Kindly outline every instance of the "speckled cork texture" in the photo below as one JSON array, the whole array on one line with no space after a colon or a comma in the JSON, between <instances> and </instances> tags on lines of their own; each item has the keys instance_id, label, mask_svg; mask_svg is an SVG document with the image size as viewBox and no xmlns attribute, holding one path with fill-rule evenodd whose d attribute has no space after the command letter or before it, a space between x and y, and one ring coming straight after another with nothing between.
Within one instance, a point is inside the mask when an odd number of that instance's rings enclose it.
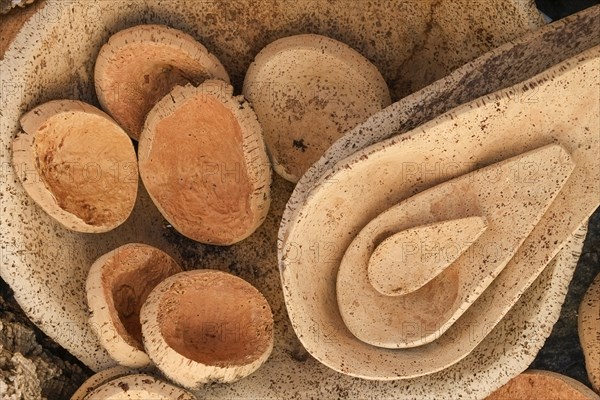
<instances>
[{"instance_id":1,"label":"speckled cork texture","mask_svg":"<svg viewBox=\"0 0 600 400\"><path fill-rule=\"evenodd\" d=\"M204 46L188 34L166 26L147 24L123 30L110 37L109 41L102 47L95 64L94 73L95 87L99 102L106 111L110 113L133 139L138 140L141 134L146 116L153 106L177 85L193 84L197 85L208 79L218 79L229 82L229 77L224 67L214 55L210 54Z\"/></svg>"},{"instance_id":2,"label":"speckled cork texture","mask_svg":"<svg viewBox=\"0 0 600 400\"><path fill-rule=\"evenodd\" d=\"M260 122L275 172L291 182L297 182L307 169L343 134L390 104L391 100L387 85L377 68L359 53L343 43L321 35L303 34L280 39L263 48L247 70L242 93L251 102Z\"/></svg>"},{"instance_id":3,"label":"speckled cork texture","mask_svg":"<svg viewBox=\"0 0 600 400\"><path fill-rule=\"evenodd\" d=\"M292 185L279 178L274 179L272 208L264 224L250 238L233 247L202 246L182 238L167 225L142 189L130 220L114 232L92 237L65 231L37 209L18 184L10 168L1 184L2 216L2 236L3 253L2 276L16 291L16 297L29 316L51 336L89 365L99 370L113 364L86 326L84 283L88 268L97 257L127 242L141 241L166 250L188 269L201 264L240 275L259 289L269 301L275 317L275 345L272 357L254 374L232 385L210 385L199 393L206 398L256 397L276 399L393 397L398 398L483 397L515 375L504 368L509 361L524 370L555 322L574 266L583 232L579 232L576 242L549 265L513 309L485 340L504 349L491 357L483 344L454 367L428 377L396 382L370 382L338 374L309 356L298 341L286 314L276 265L275 236ZM312 32L330 36L355 48L377 66L391 88L396 86L397 68L407 61L411 46L420 37L413 32L425 32L430 13L409 12L429 8L430 3L377 2L349 4L344 7L323 1L305 3L282 0L257 8L256 3L234 2L204 2L201 9L193 2L140 2L103 3L63 2L46 4L37 18L31 18L9 48L0 67L3 84L0 158L4 167L9 161L7 147L19 127L17 121L22 113L43 101L66 97L94 102L92 75L94 59L102 45L115 31L141 23L163 23L184 31L198 39L226 65L238 93L248 65L261 48L276 39L294 34ZM354 131L354 152L367 140L377 141L424 122L460 104L518 82L590 46L596 38L588 33L595 22L589 14L555 24L528 38L509 44L462 68L460 72L396 105L378 119ZM448 20L454 25L459 18L482 34L446 40L461 53L453 65L445 64L433 73L428 73L427 84L498 45L542 25L532 2L504 2L501 7L453 1ZM58 264L68 267L72 273L69 280L41 272ZM416 15L419 23L398 24L398 15ZM501 27L487 43L487 30L496 25ZM311 333L323 339L328 326ZM577 44L563 39L567 37L579 37ZM484 376L491 386L480 385ZM70 323L56 323L56 316ZM67 30L82 35L66 35ZM405 118L412 111L414 118Z\"/></svg>"},{"instance_id":4,"label":"speckled cork texture","mask_svg":"<svg viewBox=\"0 0 600 400\"><path fill-rule=\"evenodd\" d=\"M596 46L516 86L488 95L459 107L411 131L368 147L339 162L305 194L298 191L291 196L293 200L300 199L299 205L282 224L279 258L287 310L302 343L313 356L338 371L359 377L387 380L415 377L438 371L460 360L478 343L469 333L469 326L484 336L502 317L562 246L569 236L588 219L600 202L600 187L596 184L600 178L600 105L598 101L600 46ZM369 223L388 208L453 178L467 174L472 176L477 166L488 166L554 142L561 145L571 156L575 167L559 194L504 268L478 300L462 314L462 318L434 342L409 352L394 352L370 346L354 337L341 319L336 302L336 276L343 257L347 256L353 239ZM449 204L432 202L427 219L442 215L445 207L456 214L476 210L483 194L472 195L468 185L445 197ZM533 192L540 189L542 165L533 162L512 170L529 187L521 189ZM436 331L423 319L416 318L403 326L422 337ZM335 326L327 335L327 341L321 341L306 333L314 325ZM537 89L540 102L525 105L513 100L532 89ZM444 313L443 308L456 299L450 297L428 305L431 313ZM310 249L323 243L328 243L318 259L302 253L298 249ZM503 241L495 242L497 254L511 253ZM355 301L373 311L368 305L369 291L363 291L365 298ZM418 301L426 302L431 296L426 292ZM523 210L535 205L530 201L525 201ZM495 255L486 254L490 263ZM555 164L569 163L563 159ZM448 288L447 281L440 288Z\"/></svg>"},{"instance_id":5,"label":"speckled cork texture","mask_svg":"<svg viewBox=\"0 0 600 400\"><path fill-rule=\"evenodd\" d=\"M70 400L85 400L88 395L96 389L106 383L117 378L132 374L135 374L135 370L122 366L117 366L103 370L93 375L84 382L71 397Z\"/></svg>"},{"instance_id":6,"label":"speckled cork texture","mask_svg":"<svg viewBox=\"0 0 600 400\"><path fill-rule=\"evenodd\" d=\"M130 374L132 375L119 376L99 386L85 397L86 400L146 400L150 399L157 400L197 400L193 394L150 375L142 374Z\"/></svg>"},{"instance_id":7,"label":"speckled cork texture","mask_svg":"<svg viewBox=\"0 0 600 400\"><path fill-rule=\"evenodd\" d=\"M578 324L578 331L582 349L584 354L587 373L592 386L596 392L600 392L600 274L598 274L586 292L579 307Z\"/></svg>"},{"instance_id":8,"label":"speckled cork texture","mask_svg":"<svg viewBox=\"0 0 600 400\"><path fill-rule=\"evenodd\" d=\"M579 381L557 373L539 370L529 370L512 379L496 391L486 398L486 400L531 400L542 399L565 400L599 400L600 397Z\"/></svg>"}]
</instances>

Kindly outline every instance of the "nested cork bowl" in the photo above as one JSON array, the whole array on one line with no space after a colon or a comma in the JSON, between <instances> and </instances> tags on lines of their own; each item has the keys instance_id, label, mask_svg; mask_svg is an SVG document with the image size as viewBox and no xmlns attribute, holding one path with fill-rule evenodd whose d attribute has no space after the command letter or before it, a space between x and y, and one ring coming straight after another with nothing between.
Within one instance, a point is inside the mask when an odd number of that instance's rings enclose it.
<instances>
[{"instance_id":1,"label":"nested cork bowl","mask_svg":"<svg viewBox=\"0 0 600 400\"><path fill-rule=\"evenodd\" d=\"M267 360L273 348L273 317L269 304L260 292L250 284L239 277L217 270L205 269L185 272L170 277L155 288L142 308L141 319L145 348L155 364L166 376L188 388L199 389L207 382L234 382L254 372Z\"/></svg>"},{"instance_id":2,"label":"nested cork bowl","mask_svg":"<svg viewBox=\"0 0 600 400\"><path fill-rule=\"evenodd\" d=\"M438 398L461 393L465 397L483 397L531 362L523 354L523 337L528 337L528 352L538 348L549 333L574 266L573 252L580 246L582 234L550 264L497 328L464 360L438 374L392 383L363 381L339 374L308 356L297 339L283 303L276 256L276 232L292 186L276 176L273 183L271 212L255 234L228 249L189 243L173 233L143 189L129 220L111 233L91 236L67 231L33 204L10 169L7 178L0 181L2 200L2 278L8 282L26 313L49 335L95 370L115 364L88 327L84 287L89 266L101 255L128 242L142 242L168 251L179 262L192 259L237 274L256 286L272 304L275 321L275 342L272 357L254 374L230 385L212 385L202 390L204 395L219 398L247 396L274 398L326 397L334 386L351 396L371 395L404 398ZM194 36L226 66L237 94L249 63L264 46L278 38L303 33L315 33L332 37L356 49L380 70L396 100L421 88L501 44L542 26L542 21L530 2L415 1L342 3L321 1L215 2L172 1L129 1L121 2L51 2L44 5L15 38L0 64L3 87L0 147L0 158L5 166L10 161L9 145L20 128L18 121L23 112L51 99L70 98L94 102L93 67L98 52L111 35L122 29L144 23L166 24ZM414 96L395 104L350 134L349 155L370 141L377 141L419 125L456 106L521 81L578 52L567 44L563 35L577 35L582 46L591 41L581 33L598 22L590 15L576 19L576 25L568 26L563 21L541 33L500 48ZM311 333L324 339L332 326L315 326ZM497 345L503 348L492 357L488 349ZM460 83L464 79L472 83L468 87ZM323 384L314 386L315 378Z\"/></svg>"},{"instance_id":3,"label":"nested cork bowl","mask_svg":"<svg viewBox=\"0 0 600 400\"><path fill-rule=\"evenodd\" d=\"M141 308L151 291L163 280L181 271L179 266L169 255L154 247L137 243L131 243L122 246L102 256L92 264L86 282L87 303L90 311L89 323L101 344L115 361L125 366L140 368L151 363L144 350L140 317Z\"/></svg>"}]
</instances>

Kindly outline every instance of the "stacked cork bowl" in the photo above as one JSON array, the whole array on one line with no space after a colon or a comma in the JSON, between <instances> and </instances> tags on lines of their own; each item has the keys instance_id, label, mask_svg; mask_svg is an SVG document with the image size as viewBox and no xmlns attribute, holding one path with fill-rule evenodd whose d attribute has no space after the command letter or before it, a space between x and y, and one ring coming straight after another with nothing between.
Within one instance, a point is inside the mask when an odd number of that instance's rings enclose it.
<instances>
[{"instance_id":1,"label":"stacked cork bowl","mask_svg":"<svg viewBox=\"0 0 600 400\"><path fill-rule=\"evenodd\" d=\"M527 368L557 319L585 234L585 221L597 205L598 149L597 79L598 39L588 31L599 22L598 8L546 27L530 2L415 1L339 3L322 1L212 2L127 1L119 3L47 2L14 38L0 65L2 76L0 156L3 165L10 165L12 145L22 114L53 99L71 99L105 108L110 98L95 100L94 63L102 47L115 32L141 24L164 24L183 31L202 43L225 66L235 94L244 92L246 72L261 49L281 38L301 34L320 34L348 45L375 65L389 88L389 96L375 89L373 96L380 103L365 122L333 138L321 158L289 173L282 162L272 178L268 211L253 207L255 219L234 236L196 243L206 232L186 231L181 219L163 217L168 206L144 173L160 136L138 143L148 157L139 181L127 182L123 193L137 192L134 204L93 235L68 229L28 197L21 178L28 173L11 166L1 185L3 263L0 272L26 313L42 330L91 368L99 372L117 363L89 324L86 279L95 260L126 244L139 243L161 249L183 270L214 269L240 276L262 293L271 306L275 323L272 356L255 373L233 384L202 386L202 381L185 383L198 395L214 398L330 398L333 389L339 396L413 398L483 398ZM406 280L391 256L407 238L425 238L432 242L448 243L448 232L459 232L460 242L450 256L436 261L426 275ZM155 337L162 298L169 305L174 269L166 272L140 311L149 336ZM149 129L158 134L161 121L196 95L178 75L165 78L183 86L158 110ZM512 228L519 231L482 272L467 260L480 244L503 242ZM118 137L139 135L139 118L125 115ZM409 326L401 334L361 331L361 325ZM133 364L148 363L136 340L126 343ZM185 348L151 358L154 363L177 363ZM418 266L423 254L411 248L408 267ZM302 152L308 141L296 141L281 149ZM109 396L120 381L114 380L94 397ZM172 317L195 323L190 313L178 310ZM490 194L497 176L503 176L504 189ZM396 307L408 311L403 321L393 319ZM418 314L432 318L428 324L413 324ZM177 391L158 382L157 392ZM577 43L564 41L565 35L577 35ZM521 204L532 204L523 217ZM494 212L494 204L506 204L504 209ZM186 77L196 89L199 79ZM232 93L218 89L230 101ZM184 290L201 291L201 284ZM236 113L247 106L238 101ZM382 302L389 308L372 310ZM130 149L124 145L124 161Z\"/></svg>"}]
</instances>

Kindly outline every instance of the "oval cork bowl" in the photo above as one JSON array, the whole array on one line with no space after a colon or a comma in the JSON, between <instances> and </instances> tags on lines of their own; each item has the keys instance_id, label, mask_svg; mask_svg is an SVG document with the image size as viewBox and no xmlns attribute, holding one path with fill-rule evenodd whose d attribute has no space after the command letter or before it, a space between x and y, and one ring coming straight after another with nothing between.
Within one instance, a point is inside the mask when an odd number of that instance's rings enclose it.
<instances>
[{"instance_id":1,"label":"oval cork bowl","mask_svg":"<svg viewBox=\"0 0 600 400\"><path fill-rule=\"evenodd\" d=\"M537 399L556 400L600 400L599 396L582 383L570 377L549 371L537 370L528 370L512 379L507 383L486 398L486 400L533 400Z\"/></svg>"},{"instance_id":2,"label":"oval cork bowl","mask_svg":"<svg viewBox=\"0 0 600 400\"><path fill-rule=\"evenodd\" d=\"M181 272L181 268L169 255L154 247L137 243L124 245L102 256L91 265L86 284L87 300L90 313L89 323L100 342L115 361L122 365L134 368L144 367L150 364L150 360L144 351L140 318L140 310L153 288L169 276Z\"/></svg>"},{"instance_id":3,"label":"oval cork bowl","mask_svg":"<svg viewBox=\"0 0 600 400\"><path fill-rule=\"evenodd\" d=\"M196 87L190 85L176 87L156 104L148 114L139 144L138 153L140 173L145 186L157 207L174 228L185 236L199 242L220 245L231 245L248 237L262 224L269 210L270 200L271 169L262 137L262 131L254 113L242 96L233 97L233 87L223 81L209 80Z\"/></svg>"},{"instance_id":4,"label":"oval cork bowl","mask_svg":"<svg viewBox=\"0 0 600 400\"><path fill-rule=\"evenodd\" d=\"M391 100L387 85L377 68L359 53L345 44L321 35L305 34L279 39L262 49L248 69L244 82L243 91L245 97L251 102L263 129L266 143L276 172L288 181L297 182L307 169L343 134L390 104Z\"/></svg>"},{"instance_id":5,"label":"oval cork bowl","mask_svg":"<svg viewBox=\"0 0 600 400\"><path fill-rule=\"evenodd\" d=\"M148 298L142 309L141 317L144 346L155 365L172 380L190 389L200 389L203 384L210 382L234 382L254 372L267 360L273 348L273 318L269 304L260 292L249 283L233 275L218 270L197 270L177 274L158 285Z\"/></svg>"},{"instance_id":6,"label":"oval cork bowl","mask_svg":"<svg viewBox=\"0 0 600 400\"><path fill-rule=\"evenodd\" d=\"M122 224L129 216L136 201L138 181L138 170L133 145L122 129L106 114L90 105L79 101L62 100L47 102L27 112L19 121L23 130L14 140L12 146L12 164L27 192L43 210L67 228L79 232L96 233L109 231Z\"/></svg>"},{"instance_id":7,"label":"oval cork bowl","mask_svg":"<svg viewBox=\"0 0 600 400\"><path fill-rule=\"evenodd\" d=\"M89 394L101 386L115 379L135 373L135 370L124 366L116 366L96 373L86 380L71 397L70 400L85 400Z\"/></svg>"},{"instance_id":8,"label":"oval cork bowl","mask_svg":"<svg viewBox=\"0 0 600 400\"><path fill-rule=\"evenodd\" d=\"M214 55L210 54L205 47L188 34L163 25L141 25L120 31L111 37L101 49L95 64L94 76L96 92L101 105L125 130L135 140L139 139L146 116L152 107L176 85L192 84L197 85L208 79L220 79L229 83L229 77L224 67Z\"/></svg>"},{"instance_id":9,"label":"oval cork bowl","mask_svg":"<svg viewBox=\"0 0 600 400\"><path fill-rule=\"evenodd\" d=\"M446 78L455 68L499 45L543 25L531 2L507 1L500 6L469 1L364 3L294 2L278 3L234 2L203 2L203 8L191 1L160 2L130 0L116 7L108 1L92 5L83 1L51 3L30 19L12 43L0 64L1 78L12 95L1 96L3 116L0 120L0 153L8 162L10 142L19 129L18 120L23 112L47 100L68 97L94 102L93 69L96 55L110 36L119 30L143 23L165 24L180 29L197 39L226 66L238 94L247 68L258 52L273 40L300 33L299 21L310 21L315 33L332 37L354 48L374 63L392 89L392 99L398 99L440 78L445 80L389 107L351 132L350 154L363 147L365 142L379 140L419 125L460 104L517 83L582 50L566 46L563 35L583 31L597 23L589 16L570 20L573 26L561 21L525 39L519 39L479 58ZM229 385L209 385L198 394L215 398L248 397L301 399L309 396L325 398L333 386L352 394L404 399L448 397L459 394L466 398L482 398L528 365L532 357L523 353L523 337L528 337L528 352L536 352L556 320L576 258L572 254L581 242L581 231L571 249L562 250L511 311L471 354L454 366L432 375L397 382L367 382L337 373L309 357L295 338L283 304L275 251L276 231L292 186L277 177L273 181L271 210L262 227L242 243L220 250L175 239L144 190L140 190L138 202L129 220L115 231L91 237L67 231L35 206L11 174L0 182L3 196L2 231L5 262L0 274L16 292L18 301L43 330L92 368L100 370L114 364L89 327L84 287L88 269L98 257L125 243L142 242L167 250L171 254L188 257L192 248L209 265L238 274L258 288L273 306L276 334L272 358L252 375ZM449 58L437 48L449 45L456 50ZM425 30L431 16L443 29ZM590 45L590 40L579 34L578 46ZM64 274L46 274L54 270L59 262ZM323 336L329 325L312 331ZM489 351L497 345L504 348L503 353ZM445 55L431 64L436 52ZM472 83L469 87L459 84L463 78ZM410 51L417 42L429 44ZM480 27L483 36L471 34ZM398 25L398 19L413 21ZM331 21L346 21L332 26Z\"/></svg>"}]
</instances>

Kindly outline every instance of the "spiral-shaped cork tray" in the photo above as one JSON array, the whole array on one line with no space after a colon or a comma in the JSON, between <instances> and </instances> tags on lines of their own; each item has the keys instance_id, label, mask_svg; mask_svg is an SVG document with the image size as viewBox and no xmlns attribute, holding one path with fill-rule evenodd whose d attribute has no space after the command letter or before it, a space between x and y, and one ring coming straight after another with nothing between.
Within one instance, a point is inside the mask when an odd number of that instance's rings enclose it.
<instances>
[{"instance_id":1,"label":"spiral-shaped cork tray","mask_svg":"<svg viewBox=\"0 0 600 400\"><path fill-rule=\"evenodd\" d=\"M393 91L393 100L425 87L378 114L342 139L341 146L349 138L348 154L419 125L456 106L524 80L589 47L596 38L584 33L598 22L596 14L588 14L554 24L484 55L489 50L543 25L531 2L518 0L499 3L474 3L470 1L412 1L343 3L318 1L221 2L163 1L128 1L118 3L48 2L25 24L0 61L1 82L0 155L5 174L0 182L1 207L2 278L8 282L26 313L50 336L92 368L101 369L114 364L88 327L84 286L89 267L100 255L129 242L141 242L164 249L186 268L202 264L237 274L258 288L270 303L275 319L275 343L272 356L256 373L231 385L212 385L201 390L201 396L216 398L246 397L299 399L309 397L328 398L332 396L413 398L484 397L527 366L532 357L523 357L524 347L532 354L538 350L556 320L574 267L584 230L558 254L511 311L471 354L455 365L433 375L392 383L359 380L339 374L309 356L297 339L286 312L277 265L276 238L282 213L293 187L278 177L273 181L271 210L264 224L252 236L231 248L216 248L188 242L173 233L142 189L131 219L113 232L97 235L84 235L66 231L34 205L24 192L10 164L10 142L19 129L18 119L24 112L48 100L62 98L80 99L97 105L93 89L93 68L96 55L111 34L139 23L161 23L180 29L201 41L226 66L237 94L249 63L264 46L280 37L309 32L330 36L356 49L376 65ZM318 163L321 173L339 161L339 152ZM490 356L490 349L500 343L504 351ZM576 45L564 40L565 35L579 37ZM324 329L311 332L326 342ZM450 75L454 69L484 54ZM432 86L425 86L440 78L445 78ZM443 48L453 48L448 55Z\"/></svg>"}]
</instances>

